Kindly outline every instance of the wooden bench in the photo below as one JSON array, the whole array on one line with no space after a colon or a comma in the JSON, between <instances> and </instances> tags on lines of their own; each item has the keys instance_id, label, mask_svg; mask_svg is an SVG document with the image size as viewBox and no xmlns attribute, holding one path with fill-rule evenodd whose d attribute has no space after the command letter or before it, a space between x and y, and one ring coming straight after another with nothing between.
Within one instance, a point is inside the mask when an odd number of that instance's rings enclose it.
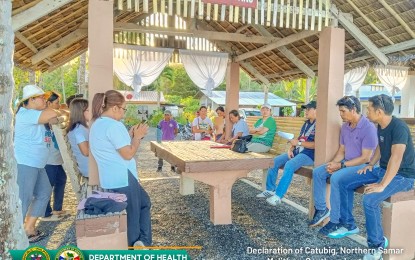
<instances>
[{"instance_id":1,"label":"wooden bench","mask_svg":"<svg viewBox=\"0 0 415 260\"><path fill-rule=\"evenodd\" d=\"M407 192L400 192L395 194L386 200L383 207L383 226L385 234L390 239L390 248L405 248L404 253L400 255L395 255L396 259L412 259L415 255L415 231L412 227L415 214L415 189ZM292 117L274 117L277 125L277 131L280 131L292 133L297 137L306 118ZM275 136L272 148L269 153L275 156L287 152L288 146L287 141L278 136ZM307 178L309 183L312 184L312 167L302 167L294 173ZM407 124L410 129L415 148L415 118L402 118ZM309 217L311 218L314 213L314 207L311 192L310 196ZM249 117L246 119L249 126L251 126L261 117ZM265 189L267 174L267 170L263 170L262 187L264 191ZM364 187L360 187L354 191L363 194ZM384 258L388 259L389 255Z\"/></svg>"},{"instance_id":2,"label":"wooden bench","mask_svg":"<svg viewBox=\"0 0 415 260\"><path fill-rule=\"evenodd\" d=\"M84 210L78 210L76 218L76 230L77 246L81 249L96 250L105 249L109 250L114 249L128 249L127 234L127 218L126 211L115 213L110 213L103 215L90 215L85 213ZM81 175L80 173L69 142L67 136L66 130L62 128L66 126L67 122L59 126L57 125L52 126L64 163L63 167L71 182L72 187L77 199L78 203L83 199L87 198L95 190L103 190L98 186L92 186L88 185L88 178Z\"/></svg>"}]
</instances>

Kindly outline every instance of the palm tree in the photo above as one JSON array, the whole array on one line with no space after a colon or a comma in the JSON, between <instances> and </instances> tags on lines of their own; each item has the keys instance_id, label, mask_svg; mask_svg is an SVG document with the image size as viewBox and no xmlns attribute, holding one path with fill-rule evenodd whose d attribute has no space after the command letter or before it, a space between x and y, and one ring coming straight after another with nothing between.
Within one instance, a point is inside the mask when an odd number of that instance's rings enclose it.
<instances>
[{"instance_id":1,"label":"palm tree","mask_svg":"<svg viewBox=\"0 0 415 260\"><path fill-rule=\"evenodd\" d=\"M316 83L316 77L314 77L311 81L310 90L309 88L308 98L307 95L307 89L306 91L307 85L307 80L305 79L298 79L297 83L297 87L295 90L295 100L304 103L311 100L315 100L317 92Z\"/></svg>"}]
</instances>

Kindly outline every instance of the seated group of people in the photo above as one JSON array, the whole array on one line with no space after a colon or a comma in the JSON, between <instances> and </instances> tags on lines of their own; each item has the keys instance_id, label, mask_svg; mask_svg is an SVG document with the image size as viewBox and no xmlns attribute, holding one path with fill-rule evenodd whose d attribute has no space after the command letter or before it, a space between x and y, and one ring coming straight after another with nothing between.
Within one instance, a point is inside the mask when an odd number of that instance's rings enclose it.
<instances>
[{"instance_id":1,"label":"seated group of people","mask_svg":"<svg viewBox=\"0 0 415 260\"><path fill-rule=\"evenodd\" d=\"M388 246L388 241L383 232L381 217L381 202L398 192L411 190L414 186L415 170L415 153L410 131L406 123L392 115L394 107L392 98L386 95L378 95L370 98L366 117L361 114L361 105L359 99L353 96L345 96L336 102L343 122L340 133L340 146L332 160L313 169L313 197L315 208L314 218L308 223L311 228L317 226L329 217L330 221L319 230L319 234L331 238L342 238L359 232L352 214L354 190L365 185L365 191L363 197L363 205L366 218L367 241L369 247L373 249L362 259L382 259L383 249ZM274 167L268 170L266 190L256 196L266 198L266 202L274 206L278 205L286 193L295 171L301 167L314 165L314 149L318 149L314 142L317 104L313 101L304 106L307 120L302 127L298 139L289 140L290 146L287 153L277 156L274 160ZM326 204L326 183L330 178L330 210ZM284 166L282 177L276 186L278 170Z\"/></svg>"}]
</instances>

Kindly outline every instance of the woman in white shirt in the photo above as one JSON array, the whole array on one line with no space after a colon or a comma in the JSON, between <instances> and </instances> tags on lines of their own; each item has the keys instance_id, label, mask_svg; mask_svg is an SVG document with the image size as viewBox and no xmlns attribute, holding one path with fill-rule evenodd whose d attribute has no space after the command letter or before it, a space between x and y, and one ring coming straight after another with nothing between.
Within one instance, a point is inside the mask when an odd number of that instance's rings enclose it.
<instances>
[{"instance_id":1,"label":"woman in white shirt","mask_svg":"<svg viewBox=\"0 0 415 260\"><path fill-rule=\"evenodd\" d=\"M110 90L104 93L97 93L94 97L92 107L94 121L90 130L90 147L97 164L99 173L100 184L102 188L108 189L127 195L127 237L129 246L148 246L152 244L151 222L150 211L151 203L147 193L140 184L138 177L136 162L134 157L140 145L141 139L148 133L148 126L144 124L132 127L129 134L126 128L120 121L125 116L126 106L124 96L117 91Z\"/></svg>"},{"instance_id":2,"label":"woman in white shirt","mask_svg":"<svg viewBox=\"0 0 415 260\"><path fill-rule=\"evenodd\" d=\"M213 131L213 124L211 120L207 117L207 110L206 106L201 106L199 110L199 116L194 119L192 125L192 132L194 135L194 140L209 140L211 139L211 135Z\"/></svg>"},{"instance_id":3,"label":"woman in white shirt","mask_svg":"<svg viewBox=\"0 0 415 260\"><path fill-rule=\"evenodd\" d=\"M23 97L15 116L14 152L17 163L17 183L19 187L19 197L22 203L22 213L24 224L24 228L30 242L33 243L39 241L47 235L40 231L35 229L35 225L38 218L44 216L47 205L50 198L52 189L45 168L49 153L48 145L50 145L49 139L45 137L46 130L44 124L49 123L58 123L60 112L50 108L46 108L46 102L43 90L34 85L26 85L23 90Z\"/></svg>"},{"instance_id":4,"label":"woman in white shirt","mask_svg":"<svg viewBox=\"0 0 415 260\"><path fill-rule=\"evenodd\" d=\"M79 98L77 98L70 102L70 117L68 126L67 130L68 134L68 139L72 149L72 151L77 163L79 171L83 176L88 177L88 167L89 145L89 130L88 123L90 118L90 114L88 108L88 100Z\"/></svg>"}]
</instances>

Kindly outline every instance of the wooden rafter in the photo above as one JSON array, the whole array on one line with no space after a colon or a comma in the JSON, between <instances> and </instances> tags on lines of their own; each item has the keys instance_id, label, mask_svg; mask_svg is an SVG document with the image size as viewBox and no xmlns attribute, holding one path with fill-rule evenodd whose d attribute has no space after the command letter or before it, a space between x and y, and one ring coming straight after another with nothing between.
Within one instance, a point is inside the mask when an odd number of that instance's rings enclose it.
<instances>
[{"instance_id":1,"label":"wooden rafter","mask_svg":"<svg viewBox=\"0 0 415 260\"><path fill-rule=\"evenodd\" d=\"M236 59L236 61L241 61L265 52L270 51L279 47L284 46L289 44L306 38L314 35L318 33L318 31L303 31L297 34L293 34L281 39L276 42L267 45L243 54L239 55Z\"/></svg>"},{"instance_id":2,"label":"wooden rafter","mask_svg":"<svg viewBox=\"0 0 415 260\"><path fill-rule=\"evenodd\" d=\"M12 17L12 23L13 31L17 31L21 29L27 25L52 12L61 7L71 2L73 0L43 0L32 7L24 11L17 14Z\"/></svg>"},{"instance_id":3,"label":"wooden rafter","mask_svg":"<svg viewBox=\"0 0 415 260\"><path fill-rule=\"evenodd\" d=\"M413 38L415 38L415 34L412 30L398 14L391 8L389 4L387 4L385 0L379 0L379 1L386 10L398 21L411 36Z\"/></svg>"},{"instance_id":4,"label":"wooden rafter","mask_svg":"<svg viewBox=\"0 0 415 260\"><path fill-rule=\"evenodd\" d=\"M334 6L332 6L331 9L331 13L338 19L341 24L359 43L374 57L380 62L385 65L388 63L388 59L385 54L381 52L377 46L352 22L341 12Z\"/></svg>"},{"instance_id":5,"label":"wooden rafter","mask_svg":"<svg viewBox=\"0 0 415 260\"><path fill-rule=\"evenodd\" d=\"M37 53L39 52L37 48L26 38L19 32L17 32L19 31L15 32L15 37L18 39L26 46L35 53ZM53 64L50 60L46 59L42 60L50 66L54 65Z\"/></svg>"},{"instance_id":6,"label":"wooden rafter","mask_svg":"<svg viewBox=\"0 0 415 260\"><path fill-rule=\"evenodd\" d=\"M69 34L57 41L45 48L40 51L32 57L32 64L36 64L42 60L50 56L63 50L74 43L86 37L89 30L85 29L77 29L77 30Z\"/></svg>"},{"instance_id":7,"label":"wooden rafter","mask_svg":"<svg viewBox=\"0 0 415 260\"><path fill-rule=\"evenodd\" d=\"M239 42L249 42L261 44L268 44L276 41L280 39L280 38L275 37L253 36L249 36L237 33L232 33L192 29L188 30L179 30L170 28L152 27L144 27L137 24L129 23L114 23L114 31L127 31L141 33L150 33L163 34L169 36L180 36L197 37L204 38L210 40L232 41Z\"/></svg>"}]
</instances>

